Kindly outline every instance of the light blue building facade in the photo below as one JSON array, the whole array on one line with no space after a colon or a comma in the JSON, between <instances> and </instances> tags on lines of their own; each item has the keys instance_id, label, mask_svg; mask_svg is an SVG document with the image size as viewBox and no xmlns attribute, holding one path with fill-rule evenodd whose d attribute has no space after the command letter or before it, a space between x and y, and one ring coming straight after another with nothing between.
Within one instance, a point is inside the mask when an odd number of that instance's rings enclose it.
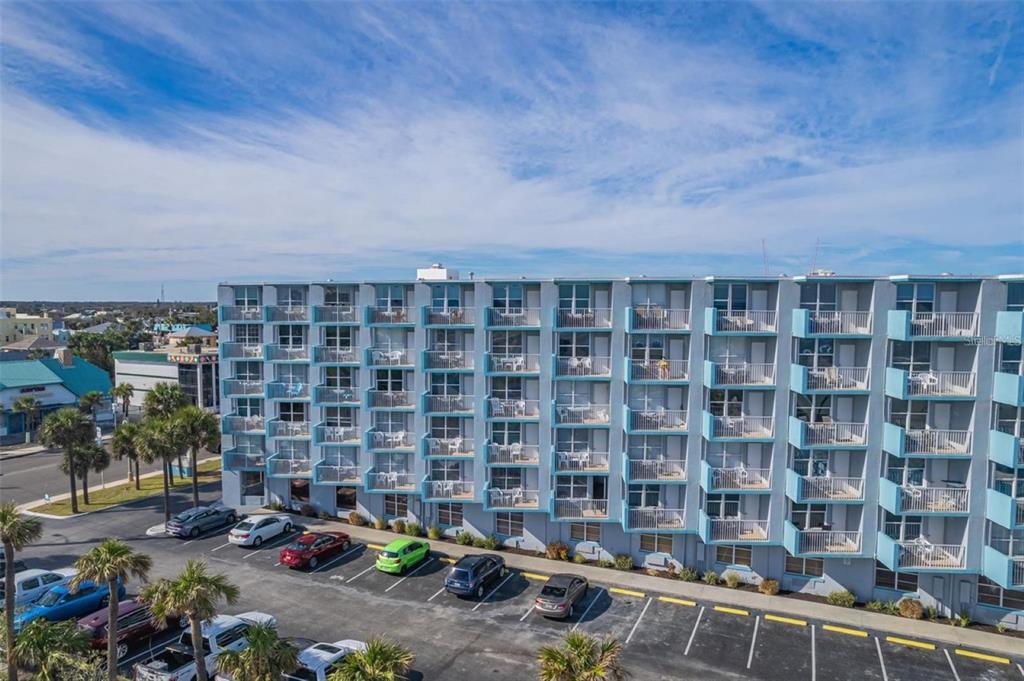
<instances>
[{"instance_id":1,"label":"light blue building facade","mask_svg":"<svg viewBox=\"0 0 1024 681\"><path fill-rule=\"evenodd\" d=\"M223 414L224 501L243 506L276 502L344 516L354 510L368 517L404 518L458 532L500 536L509 546L535 549L562 540L591 558L630 553L638 563L658 568L670 561L703 570L736 571L750 581L775 578L787 589L823 594L845 587L864 600L915 597L944 614L969 611L975 619L1024 628L1024 382L1020 342L1024 326L1024 276L746 277L512 280L464 279L434 268L412 281L222 284L218 292Z\"/></svg>"}]
</instances>

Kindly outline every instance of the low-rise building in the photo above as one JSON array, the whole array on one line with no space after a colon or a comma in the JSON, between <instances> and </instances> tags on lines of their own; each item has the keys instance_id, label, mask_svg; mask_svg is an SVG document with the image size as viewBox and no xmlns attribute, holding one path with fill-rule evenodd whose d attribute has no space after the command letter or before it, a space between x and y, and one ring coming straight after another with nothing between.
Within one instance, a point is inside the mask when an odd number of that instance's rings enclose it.
<instances>
[{"instance_id":1,"label":"low-rise building","mask_svg":"<svg viewBox=\"0 0 1024 681\"><path fill-rule=\"evenodd\" d=\"M178 384L196 405L213 412L219 411L220 400L219 385L219 364L218 349L215 344L207 346L197 343L181 347L172 346L113 352L116 384L127 383L133 385L134 393L130 402L132 406L141 407L146 395L159 383Z\"/></svg>"},{"instance_id":2,"label":"low-rise building","mask_svg":"<svg viewBox=\"0 0 1024 681\"><path fill-rule=\"evenodd\" d=\"M28 337L36 336L49 337L53 328L53 321L50 317L18 313L16 308L10 307L0 308L0 343L5 344L12 343Z\"/></svg>"}]
</instances>

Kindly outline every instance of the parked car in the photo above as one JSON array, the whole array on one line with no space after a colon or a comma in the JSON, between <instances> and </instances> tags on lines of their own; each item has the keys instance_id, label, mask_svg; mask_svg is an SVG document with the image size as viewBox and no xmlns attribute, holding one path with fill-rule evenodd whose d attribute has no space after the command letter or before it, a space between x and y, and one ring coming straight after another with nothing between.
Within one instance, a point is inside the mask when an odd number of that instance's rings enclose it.
<instances>
[{"instance_id":1,"label":"parked car","mask_svg":"<svg viewBox=\"0 0 1024 681\"><path fill-rule=\"evenodd\" d=\"M16 558L13 562L14 572L20 572L29 569L25 561ZM3 556L2 552L0 552L0 579L4 578L6 574L7 565Z\"/></svg>"},{"instance_id":2,"label":"parked car","mask_svg":"<svg viewBox=\"0 0 1024 681\"><path fill-rule=\"evenodd\" d=\"M281 639L289 644L298 651L302 651L316 644L316 640L302 637L285 637ZM215 681L234 681L233 676L224 671L219 671L214 675L210 675ZM282 675L282 679L287 678Z\"/></svg>"},{"instance_id":3,"label":"parked car","mask_svg":"<svg viewBox=\"0 0 1024 681\"><path fill-rule=\"evenodd\" d=\"M507 571L503 557L492 554L466 555L452 566L445 579L445 587L448 592L460 596L475 596L482 599L486 588L506 575Z\"/></svg>"},{"instance_id":4,"label":"parked car","mask_svg":"<svg viewBox=\"0 0 1024 681\"><path fill-rule=\"evenodd\" d=\"M589 587L588 580L582 576L562 573L551 576L543 587L538 597L535 597L534 610L545 617L561 619L572 617L576 603L586 596Z\"/></svg>"},{"instance_id":5,"label":"parked car","mask_svg":"<svg viewBox=\"0 0 1024 681\"><path fill-rule=\"evenodd\" d=\"M58 584L67 584L78 572L73 568L65 568L54 571L35 569L28 569L18 572L14 575L15 585L15 605L25 605L36 599ZM5 584L0 580L0 609L4 608Z\"/></svg>"},{"instance_id":6,"label":"parked car","mask_svg":"<svg viewBox=\"0 0 1024 681\"><path fill-rule=\"evenodd\" d=\"M186 510L174 516L165 525L165 532L173 536L194 538L199 536L201 532L237 522L237 514L232 508L220 505L207 507L202 506Z\"/></svg>"},{"instance_id":7,"label":"parked car","mask_svg":"<svg viewBox=\"0 0 1024 681\"><path fill-rule=\"evenodd\" d=\"M211 677L216 673L216 659L222 653L229 650L243 650L248 646L247 633L251 625L259 623L268 623L276 628L276 619L270 615L258 612L246 612L236 616L218 615L201 623L203 647L206 652L205 661L208 672ZM190 630L182 631L178 640L168 646L160 653L146 662L135 665L134 670L135 681L192 681L197 677Z\"/></svg>"},{"instance_id":8,"label":"parked car","mask_svg":"<svg viewBox=\"0 0 1024 681\"><path fill-rule=\"evenodd\" d=\"M353 652L365 650L367 646L364 642L353 640L344 640L331 643L317 643L300 651L298 658L299 666L293 671L283 676L284 681L326 681L329 675L339 668L341 663L347 655Z\"/></svg>"},{"instance_id":9,"label":"parked car","mask_svg":"<svg viewBox=\"0 0 1024 681\"><path fill-rule=\"evenodd\" d=\"M401 574L406 570L418 564L427 558L429 554L429 545L425 542L408 538L393 540L379 552L376 561L376 568L380 571L395 574Z\"/></svg>"},{"instance_id":10,"label":"parked car","mask_svg":"<svg viewBox=\"0 0 1024 681\"><path fill-rule=\"evenodd\" d=\"M15 630L19 631L31 621L42 618L51 621L56 621L79 618L107 606L109 599L109 591L106 584L101 585L88 580L83 580L74 591L69 585L61 584L55 586L26 606L23 606L15 616ZM118 598L123 599L125 592L124 586L118 580Z\"/></svg>"},{"instance_id":11,"label":"parked car","mask_svg":"<svg viewBox=\"0 0 1024 681\"><path fill-rule=\"evenodd\" d=\"M228 541L237 545L258 547L265 541L273 538L283 533L290 533L294 527L291 516L283 514L256 516L242 520L229 532Z\"/></svg>"},{"instance_id":12,"label":"parked car","mask_svg":"<svg viewBox=\"0 0 1024 681\"><path fill-rule=\"evenodd\" d=\"M349 535L341 532L307 532L298 537L281 551L279 558L280 562L290 568L315 568L327 558L347 550L351 544Z\"/></svg>"},{"instance_id":13,"label":"parked car","mask_svg":"<svg viewBox=\"0 0 1024 681\"><path fill-rule=\"evenodd\" d=\"M132 646L145 642L161 630L153 621L148 605L135 599L125 599L118 603L116 659L123 659ZM79 629L89 634L91 647L98 650L106 650L108 629L109 611L107 607L103 607L78 621ZM167 627L176 628L187 627L188 621L184 618L168 618Z\"/></svg>"}]
</instances>

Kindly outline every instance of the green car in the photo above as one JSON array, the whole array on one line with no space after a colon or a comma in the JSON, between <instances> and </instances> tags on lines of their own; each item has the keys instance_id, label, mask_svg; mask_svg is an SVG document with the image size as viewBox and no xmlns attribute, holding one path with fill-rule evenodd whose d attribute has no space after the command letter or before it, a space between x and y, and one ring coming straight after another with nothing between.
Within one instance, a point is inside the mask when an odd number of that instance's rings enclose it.
<instances>
[{"instance_id":1,"label":"green car","mask_svg":"<svg viewBox=\"0 0 1024 681\"><path fill-rule=\"evenodd\" d=\"M395 574L402 574L405 570L418 564L427 558L429 554L429 545L425 542L409 539L397 539L385 546L378 554L375 567L380 571Z\"/></svg>"}]
</instances>

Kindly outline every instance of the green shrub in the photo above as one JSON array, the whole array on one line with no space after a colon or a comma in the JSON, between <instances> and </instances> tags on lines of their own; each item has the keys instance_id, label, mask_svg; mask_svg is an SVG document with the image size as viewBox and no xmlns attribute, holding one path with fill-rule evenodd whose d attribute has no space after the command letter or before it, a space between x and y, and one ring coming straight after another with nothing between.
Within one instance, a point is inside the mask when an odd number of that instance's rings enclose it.
<instances>
[{"instance_id":1,"label":"green shrub","mask_svg":"<svg viewBox=\"0 0 1024 681\"><path fill-rule=\"evenodd\" d=\"M893 601L888 601L883 604L882 613L895 616L900 614L900 611L898 603Z\"/></svg>"},{"instance_id":2,"label":"green shrub","mask_svg":"<svg viewBox=\"0 0 1024 681\"><path fill-rule=\"evenodd\" d=\"M680 569L677 575L678 579L687 582L696 582L699 578L699 573L694 568L683 566Z\"/></svg>"},{"instance_id":3,"label":"green shrub","mask_svg":"<svg viewBox=\"0 0 1024 681\"><path fill-rule=\"evenodd\" d=\"M386 519L382 517L378 517L374 519L374 525L375 529L380 530L386 530L388 526Z\"/></svg>"},{"instance_id":4,"label":"green shrub","mask_svg":"<svg viewBox=\"0 0 1024 681\"><path fill-rule=\"evenodd\" d=\"M572 562L576 564L582 564L586 562L586 557L582 554L576 553L572 558Z\"/></svg>"},{"instance_id":5,"label":"green shrub","mask_svg":"<svg viewBox=\"0 0 1024 681\"><path fill-rule=\"evenodd\" d=\"M925 610L919 600L911 598L902 598L897 605L900 616L911 619L917 620L922 619Z\"/></svg>"},{"instance_id":6,"label":"green shrub","mask_svg":"<svg viewBox=\"0 0 1024 681\"><path fill-rule=\"evenodd\" d=\"M332 519L332 517L328 512L321 510L318 515L319 519L324 520L328 520Z\"/></svg>"},{"instance_id":7,"label":"green shrub","mask_svg":"<svg viewBox=\"0 0 1024 681\"><path fill-rule=\"evenodd\" d=\"M725 574L724 579L727 587L734 589L738 587L742 581L741 576L737 573L733 571L730 571Z\"/></svg>"},{"instance_id":8,"label":"green shrub","mask_svg":"<svg viewBox=\"0 0 1024 681\"><path fill-rule=\"evenodd\" d=\"M493 534L483 538L481 547L488 550L499 550L504 547L502 540Z\"/></svg>"},{"instance_id":9,"label":"green shrub","mask_svg":"<svg viewBox=\"0 0 1024 681\"><path fill-rule=\"evenodd\" d=\"M884 605L882 601L874 600L870 600L865 605L865 609L871 612L882 613L884 610Z\"/></svg>"},{"instance_id":10,"label":"green shrub","mask_svg":"<svg viewBox=\"0 0 1024 681\"><path fill-rule=\"evenodd\" d=\"M855 597L853 593L847 590L836 590L828 594L827 599L828 603L835 606L850 608L855 604Z\"/></svg>"},{"instance_id":11,"label":"green shrub","mask_svg":"<svg viewBox=\"0 0 1024 681\"><path fill-rule=\"evenodd\" d=\"M552 560L560 560L565 561L569 560L570 548L566 543L560 541L556 541L547 544L545 552L545 557Z\"/></svg>"},{"instance_id":12,"label":"green shrub","mask_svg":"<svg viewBox=\"0 0 1024 681\"><path fill-rule=\"evenodd\" d=\"M965 628L969 626L971 622L970 616L967 611L964 611L959 614L952 617L950 621L951 625L958 627Z\"/></svg>"},{"instance_id":13,"label":"green shrub","mask_svg":"<svg viewBox=\"0 0 1024 681\"><path fill-rule=\"evenodd\" d=\"M705 583L709 585L718 585L720 581L719 575L712 570L708 570L703 573L701 580Z\"/></svg>"},{"instance_id":14,"label":"green shrub","mask_svg":"<svg viewBox=\"0 0 1024 681\"><path fill-rule=\"evenodd\" d=\"M615 564L614 565L614 561L609 560L605 559L598 559L595 564L597 567L606 568L613 568Z\"/></svg>"},{"instance_id":15,"label":"green shrub","mask_svg":"<svg viewBox=\"0 0 1024 681\"><path fill-rule=\"evenodd\" d=\"M1010 628L1005 622L1001 621L996 624L997 633L1004 634L1008 633L1010 630Z\"/></svg>"},{"instance_id":16,"label":"green shrub","mask_svg":"<svg viewBox=\"0 0 1024 681\"><path fill-rule=\"evenodd\" d=\"M778 581L774 579L764 579L758 586L759 592L766 595L777 595L780 589Z\"/></svg>"},{"instance_id":17,"label":"green shrub","mask_svg":"<svg viewBox=\"0 0 1024 681\"><path fill-rule=\"evenodd\" d=\"M634 567L634 562L632 556L625 554L616 554L613 563L615 569L626 571L631 571Z\"/></svg>"},{"instance_id":18,"label":"green shrub","mask_svg":"<svg viewBox=\"0 0 1024 681\"><path fill-rule=\"evenodd\" d=\"M466 531L462 531L456 535L456 543L460 545L465 546L472 545L474 541L472 534Z\"/></svg>"},{"instance_id":19,"label":"green shrub","mask_svg":"<svg viewBox=\"0 0 1024 681\"><path fill-rule=\"evenodd\" d=\"M413 537L418 537L422 534L422 529L420 524L415 522L409 522L406 526L404 531L406 535Z\"/></svg>"},{"instance_id":20,"label":"green shrub","mask_svg":"<svg viewBox=\"0 0 1024 681\"><path fill-rule=\"evenodd\" d=\"M284 505L279 501L274 501L269 504L269 509L276 512L280 512L284 510Z\"/></svg>"},{"instance_id":21,"label":"green shrub","mask_svg":"<svg viewBox=\"0 0 1024 681\"><path fill-rule=\"evenodd\" d=\"M436 525L430 525L427 530L427 535L429 539L433 540L437 540L441 539L443 533L440 527Z\"/></svg>"},{"instance_id":22,"label":"green shrub","mask_svg":"<svg viewBox=\"0 0 1024 681\"><path fill-rule=\"evenodd\" d=\"M935 606L929 606L925 609L925 613L928 620L934 622L938 619L938 612Z\"/></svg>"},{"instance_id":23,"label":"green shrub","mask_svg":"<svg viewBox=\"0 0 1024 681\"><path fill-rule=\"evenodd\" d=\"M357 526L362 526L366 524L366 520L361 514L356 511L351 511L348 515L348 521L350 525Z\"/></svg>"},{"instance_id":24,"label":"green shrub","mask_svg":"<svg viewBox=\"0 0 1024 681\"><path fill-rule=\"evenodd\" d=\"M391 524L391 528L393 532L400 534L405 533L406 523L403 519L394 519Z\"/></svg>"},{"instance_id":25,"label":"green shrub","mask_svg":"<svg viewBox=\"0 0 1024 681\"><path fill-rule=\"evenodd\" d=\"M473 542L473 546L477 548L486 548L487 544L488 538L481 536L474 538Z\"/></svg>"}]
</instances>

